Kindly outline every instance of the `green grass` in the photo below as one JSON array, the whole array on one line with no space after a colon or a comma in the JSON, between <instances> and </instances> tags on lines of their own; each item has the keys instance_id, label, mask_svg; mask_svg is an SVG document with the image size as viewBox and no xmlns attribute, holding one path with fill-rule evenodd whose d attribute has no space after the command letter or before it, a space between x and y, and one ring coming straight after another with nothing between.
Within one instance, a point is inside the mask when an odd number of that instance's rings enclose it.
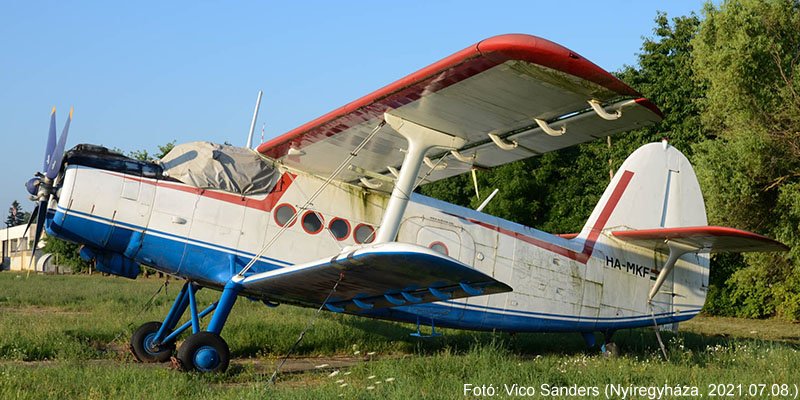
<instances>
[{"instance_id":1,"label":"green grass","mask_svg":"<svg viewBox=\"0 0 800 400\"><path fill-rule=\"evenodd\" d=\"M181 283L176 281L156 297L151 308L142 312L142 307L163 282L155 279L130 280L98 276L23 276L4 272L0 274L0 398L316 398L463 398L463 384L490 385L517 384L539 388L541 384L565 386L602 386L608 383L643 385L679 384L700 386L702 394L710 383L733 383L800 384L800 325L771 320L763 321L699 317L682 325L680 334L662 333L668 347L669 361L663 361L652 329L621 331L615 337L623 356L612 360L586 350L578 334L498 334L445 330L443 338L417 339L409 336L413 326L323 312L296 352L299 357L353 356L353 351L375 352L374 360L341 369L337 376L328 377L333 368L282 374L277 386L267 384L276 361L288 350L315 311L283 305L274 309L242 299L237 303L223 333L234 358L230 371L218 376L179 373L163 365L144 365L135 362L125 349L132 330L145 321L162 319ZM206 289L198 295L203 305L218 298L218 293Z\"/></svg>"}]
</instances>

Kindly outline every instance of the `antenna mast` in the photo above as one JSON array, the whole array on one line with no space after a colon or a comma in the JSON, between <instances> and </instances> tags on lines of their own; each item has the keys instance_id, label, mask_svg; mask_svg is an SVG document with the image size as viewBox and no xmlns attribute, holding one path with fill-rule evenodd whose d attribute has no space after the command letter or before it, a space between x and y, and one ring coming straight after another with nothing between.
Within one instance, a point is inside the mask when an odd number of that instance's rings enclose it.
<instances>
[{"instance_id":1,"label":"antenna mast","mask_svg":"<svg viewBox=\"0 0 800 400\"><path fill-rule=\"evenodd\" d=\"M252 140L255 126L262 96L263 92L259 90L257 99L252 119L247 140L246 145L247 148L250 149L252 148Z\"/></svg>"}]
</instances>

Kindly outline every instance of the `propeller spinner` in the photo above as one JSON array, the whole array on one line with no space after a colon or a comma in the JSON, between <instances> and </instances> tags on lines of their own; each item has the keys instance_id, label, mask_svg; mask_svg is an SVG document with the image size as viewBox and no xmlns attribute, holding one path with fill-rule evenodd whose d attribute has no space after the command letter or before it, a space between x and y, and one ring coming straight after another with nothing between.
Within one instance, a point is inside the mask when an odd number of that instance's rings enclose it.
<instances>
[{"instance_id":1,"label":"propeller spinner","mask_svg":"<svg viewBox=\"0 0 800 400\"><path fill-rule=\"evenodd\" d=\"M37 247L43 231L47 212L47 206L53 191L53 184L60 170L69 129L74 109L70 109L69 116L60 135L56 140L56 107L52 108L48 138L43 163L42 172L37 172L34 177L27 181L25 184L27 190L31 195L31 200L38 202L32 213L23 235L27 234L30 227L35 221L36 225L34 233L34 242L32 253L31 262L33 261Z\"/></svg>"}]
</instances>

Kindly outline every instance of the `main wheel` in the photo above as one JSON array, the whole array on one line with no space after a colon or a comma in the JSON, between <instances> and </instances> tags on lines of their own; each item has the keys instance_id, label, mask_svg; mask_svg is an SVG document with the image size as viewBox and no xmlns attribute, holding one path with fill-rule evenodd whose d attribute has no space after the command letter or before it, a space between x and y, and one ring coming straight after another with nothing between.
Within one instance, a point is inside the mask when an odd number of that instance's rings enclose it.
<instances>
[{"instance_id":1,"label":"main wheel","mask_svg":"<svg viewBox=\"0 0 800 400\"><path fill-rule=\"evenodd\" d=\"M177 357L181 364L181 368L186 371L213 372L224 372L228 367L230 359L230 352L227 343L217 334L210 332L199 332L188 337L178 350Z\"/></svg>"},{"instance_id":2,"label":"main wheel","mask_svg":"<svg viewBox=\"0 0 800 400\"><path fill-rule=\"evenodd\" d=\"M162 344L154 347L153 343L156 337L157 333L161 327L162 322L153 322L148 322L140 326L133 334L130 342L133 353L137 360L147 363L155 363L168 361L175 350L175 343Z\"/></svg>"}]
</instances>

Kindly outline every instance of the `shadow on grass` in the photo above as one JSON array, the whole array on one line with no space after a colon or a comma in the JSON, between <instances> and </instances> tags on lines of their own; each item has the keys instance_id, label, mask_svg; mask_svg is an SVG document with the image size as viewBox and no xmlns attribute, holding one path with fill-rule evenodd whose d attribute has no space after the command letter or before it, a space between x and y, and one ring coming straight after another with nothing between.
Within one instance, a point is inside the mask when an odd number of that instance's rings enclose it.
<instances>
[{"instance_id":1,"label":"shadow on grass","mask_svg":"<svg viewBox=\"0 0 800 400\"><path fill-rule=\"evenodd\" d=\"M447 329L436 329L444 336L421 338L409 335L417 331L414 325L359 318L353 318L341 322L349 327L360 330L372 335L378 335L387 340L403 342L408 352L420 355L434 355L445 350L454 354L465 354L479 347L497 346L523 358L551 355L569 355L599 353L599 346L604 340L602 334L596 334L597 347L589 348L579 333L572 332L560 333L517 333L470 331ZM800 350L800 345L783 341L798 339L793 337L774 340L742 338L725 335L706 335L684 331L676 333L665 331L660 333L670 360L674 360L679 351L685 360L687 353L695 364L704 364L707 359L710 348L750 345L755 346L772 346ZM613 338L623 356L640 358L661 357L661 351L657 336L653 328L639 328L616 331ZM430 327L422 327L423 333L430 333Z\"/></svg>"}]
</instances>

